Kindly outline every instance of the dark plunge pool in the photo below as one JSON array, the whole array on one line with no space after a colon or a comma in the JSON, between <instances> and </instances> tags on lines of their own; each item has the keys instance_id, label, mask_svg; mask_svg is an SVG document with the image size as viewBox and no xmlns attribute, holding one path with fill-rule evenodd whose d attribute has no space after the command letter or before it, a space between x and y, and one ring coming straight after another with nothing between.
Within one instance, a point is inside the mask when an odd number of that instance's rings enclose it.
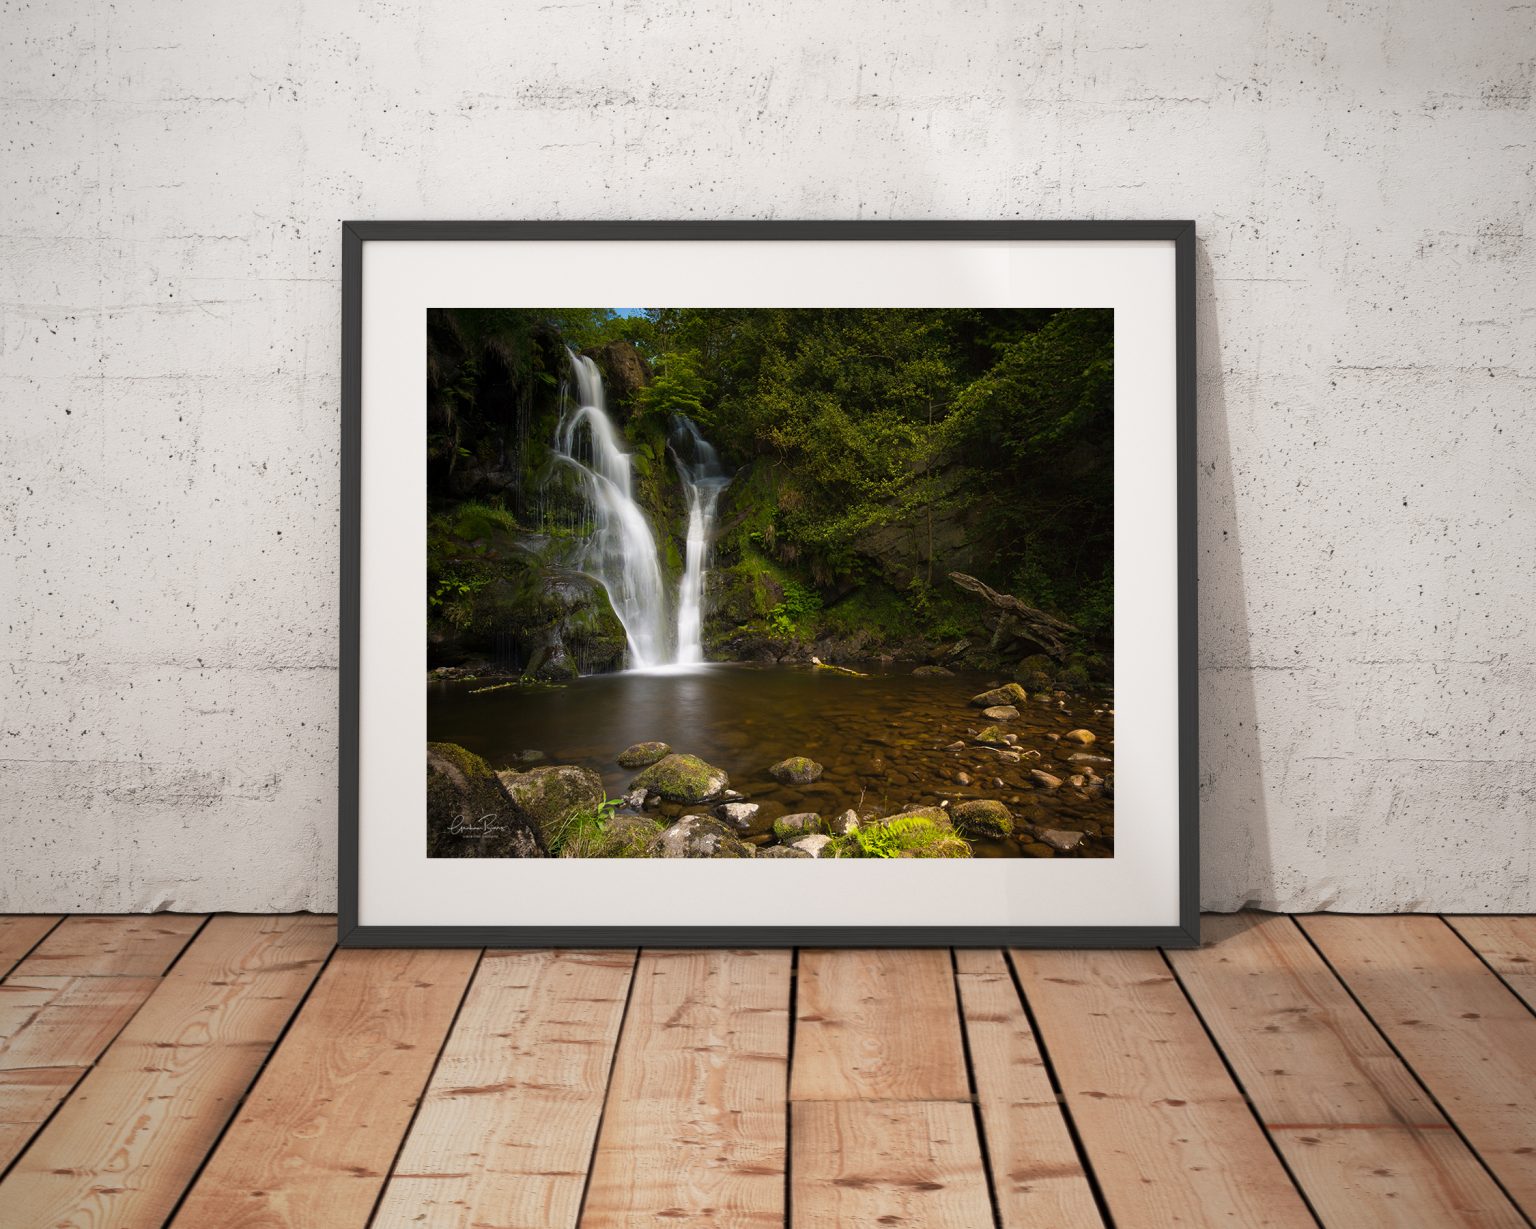
<instances>
[{"instance_id":1,"label":"dark plunge pool","mask_svg":"<svg viewBox=\"0 0 1536 1229\"><path fill-rule=\"evenodd\" d=\"M619 768L615 756L632 743L659 740L726 770L735 788L773 815L810 809L831 816L848 807L888 815L904 806L991 797L1007 804L1019 820L1039 826L1086 833L1077 856L1109 856L1113 843L1113 799L1101 790L1073 788L1071 777L1091 768L1101 779L1113 772L1113 701L1106 695L1035 699L999 728L1018 735L1016 764L971 740L989 722L968 700L1000 680L983 675L913 676L909 668L857 677L822 668L728 663L653 672L630 672L584 677L562 687L528 688L463 681L428 683L428 739L462 744L498 768L515 765L524 752L539 751L548 763L577 764L599 772L611 797L621 795L637 773ZM806 755L825 766L822 778L809 786L782 785L768 775L767 767L791 755ZM1028 839L976 843L980 856L1050 855L1051 849ZM1097 735L1089 748L1060 739L1066 731L1082 728ZM1032 775L1037 770L1063 782L1056 788ZM967 745L963 752L944 749L959 740Z\"/></svg>"}]
</instances>

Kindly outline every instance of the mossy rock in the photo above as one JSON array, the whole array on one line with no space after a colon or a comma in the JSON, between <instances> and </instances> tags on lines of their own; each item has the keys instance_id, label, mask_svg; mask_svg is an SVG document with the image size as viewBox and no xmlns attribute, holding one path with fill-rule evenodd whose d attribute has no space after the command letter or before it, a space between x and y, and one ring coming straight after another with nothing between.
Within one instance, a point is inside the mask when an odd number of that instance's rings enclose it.
<instances>
[{"instance_id":1,"label":"mossy rock","mask_svg":"<svg viewBox=\"0 0 1536 1229\"><path fill-rule=\"evenodd\" d=\"M863 858L965 858L974 855L970 844L955 831L946 812L938 807L917 807L861 827L845 837L836 838L829 856Z\"/></svg>"},{"instance_id":2,"label":"mossy rock","mask_svg":"<svg viewBox=\"0 0 1536 1229\"><path fill-rule=\"evenodd\" d=\"M591 770L569 765L547 765L533 768L526 772L501 771L496 775L516 809L539 832L545 848L556 846L560 834L573 817L583 814L595 814L606 800L602 779Z\"/></svg>"},{"instance_id":3,"label":"mossy rock","mask_svg":"<svg viewBox=\"0 0 1536 1229\"><path fill-rule=\"evenodd\" d=\"M768 771L778 781L783 784L805 785L814 782L822 775L824 766L804 756L792 756L771 766Z\"/></svg>"},{"instance_id":4,"label":"mossy rock","mask_svg":"<svg viewBox=\"0 0 1536 1229\"><path fill-rule=\"evenodd\" d=\"M603 826L601 843L591 856L611 858L630 858L656 856L660 837L666 826L649 816L625 813L612 816Z\"/></svg>"},{"instance_id":5,"label":"mossy rock","mask_svg":"<svg viewBox=\"0 0 1536 1229\"><path fill-rule=\"evenodd\" d=\"M671 752L636 776L633 786L658 794L667 801L687 803L702 802L717 796L729 786L729 777L725 772L692 755Z\"/></svg>"},{"instance_id":6,"label":"mossy rock","mask_svg":"<svg viewBox=\"0 0 1536 1229\"><path fill-rule=\"evenodd\" d=\"M1014 672L1014 678L1027 689L1031 691L1043 691L1051 689L1055 680L1055 663L1046 655L1036 654L1022 658Z\"/></svg>"},{"instance_id":7,"label":"mossy rock","mask_svg":"<svg viewBox=\"0 0 1536 1229\"><path fill-rule=\"evenodd\" d=\"M658 839L659 856L670 858L747 858L756 856L755 848L739 839L720 820L700 815L685 815L661 833Z\"/></svg>"},{"instance_id":8,"label":"mossy rock","mask_svg":"<svg viewBox=\"0 0 1536 1229\"><path fill-rule=\"evenodd\" d=\"M987 746L998 747L1005 747L1010 745L1004 731L994 725L983 729L974 737L974 742Z\"/></svg>"},{"instance_id":9,"label":"mossy rock","mask_svg":"<svg viewBox=\"0 0 1536 1229\"><path fill-rule=\"evenodd\" d=\"M671 753L671 747L663 742L652 741L637 743L627 748L618 755L617 762L621 767L628 769L638 769L650 766Z\"/></svg>"},{"instance_id":10,"label":"mossy rock","mask_svg":"<svg viewBox=\"0 0 1536 1229\"><path fill-rule=\"evenodd\" d=\"M482 758L455 743L428 743L427 748L427 852L429 857L541 857L546 853L541 837L515 806L495 774Z\"/></svg>"},{"instance_id":11,"label":"mossy rock","mask_svg":"<svg viewBox=\"0 0 1536 1229\"><path fill-rule=\"evenodd\" d=\"M782 816L774 820L772 828L774 835L781 841L787 842L803 836L826 832L826 826L821 816L816 813L795 813Z\"/></svg>"},{"instance_id":12,"label":"mossy rock","mask_svg":"<svg viewBox=\"0 0 1536 1229\"><path fill-rule=\"evenodd\" d=\"M917 806L904 809L887 817L874 821L881 826L888 825L897 820L914 817L926 819L933 823L945 826L950 826L950 815L944 808L933 806Z\"/></svg>"},{"instance_id":13,"label":"mossy rock","mask_svg":"<svg viewBox=\"0 0 1536 1229\"><path fill-rule=\"evenodd\" d=\"M1057 677L1057 684L1060 688L1074 692L1082 692L1090 686L1091 680L1090 673L1087 667L1081 664L1070 664L1061 671Z\"/></svg>"},{"instance_id":14,"label":"mossy rock","mask_svg":"<svg viewBox=\"0 0 1536 1229\"><path fill-rule=\"evenodd\" d=\"M1003 803L993 800L976 800L959 804L953 809L952 820L954 827L964 835L997 838L1004 838L1012 835L1014 828L1014 820L1011 813Z\"/></svg>"},{"instance_id":15,"label":"mossy rock","mask_svg":"<svg viewBox=\"0 0 1536 1229\"><path fill-rule=\"evenodd\" d=\"M1028 693L1017 683L1009 683L1002 686L979 694L971 698L970 703L973 707L984 708L1007 705L1024 706L1028 704Z\"/></svg>"}]
</instances>

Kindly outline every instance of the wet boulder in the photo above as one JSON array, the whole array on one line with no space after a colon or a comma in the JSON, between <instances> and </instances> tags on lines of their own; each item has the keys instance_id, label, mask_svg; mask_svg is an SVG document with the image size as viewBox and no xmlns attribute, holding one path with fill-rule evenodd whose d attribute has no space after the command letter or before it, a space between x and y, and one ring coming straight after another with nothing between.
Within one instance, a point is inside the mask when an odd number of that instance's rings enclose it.
<instances>
[{"instance_id":1,"label":"wet boulder","mask_svg":"<svg viewBox=\"0 0 1536 1229\"><path fill-rule=\"evenodd\" d=\"M822 775L823 769L822 765L804 756L792 756L773 765L768 770L771 776L782 784L805 785L814 782Z\"/></svg>"},{"instance_id":2,"label":"wet boulder","mask_svg":"<svg viewBox=\"0 0 1536 1229\"><path fill-rule=\"evenodd\" d=\"M952 820L956 829L965 835L988 838L1005 838L1013 834L1014 820L1008 808L1001 802L994 800L977 800L959 804L953 809Z\"/></svg>"},{"instance_id":3,"label":"wet boulder","mask_svg":"<svg viewBox=\"0 0 1536 1229\"><path fill-rule=\"evenodd\" d=\"M989 707L983 710L982 717L989 721L1006 721L1018 718L1020 714L1019 709L1012 705L999 705Z\"/></svg>"},{"instance_id":4,"label":"wet boulder","mask_svg":"<svg viewBox=\"0 0 1536 1229\"><path fill-rule=\"evenodd\" d=\"M1000 687L980 693L970 699L970 703L973 707L982 708L1010 705L1023 708L1028 702L1028 693L1017 683L1009 683Z\"/></svg>"},{"instance_id":5,"label":"wet boulder","mask_svg":"<svg viewBox=\"0 0 1536 1229\"><path fill-rule=\"evenodd\" d=\"M646 789L648 793L655 793L670 802L695 803L710 800L722 793L729 786L729 777L725 772L692 755L672 753L666 755L640 773L633 782L633 787Z\"/></svg>"},{"instance_id":6,"label":"wet boulder","mask_svg":"<svg viewBox=\"0 0 1536 1229\"><path fill-rule=\"evenodd\" d=\"M632 770L648 767L671 753L671 747L662 741L640 742L627 748L617 756L617 762L621 767Z\"/></svg>"}]
</instances>

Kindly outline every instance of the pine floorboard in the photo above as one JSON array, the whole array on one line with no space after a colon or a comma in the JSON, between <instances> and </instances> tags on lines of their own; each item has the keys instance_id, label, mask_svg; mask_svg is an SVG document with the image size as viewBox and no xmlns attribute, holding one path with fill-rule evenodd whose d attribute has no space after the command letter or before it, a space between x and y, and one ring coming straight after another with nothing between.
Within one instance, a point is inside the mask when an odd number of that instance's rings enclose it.
<instances>
[{"instance_id":1,"label":"pine floorboard","mask_svg":"<svg viewBox=\"0 0 1536 1229\"><path fill-rule=\"evenodd\" d=\"M1512 1227L1536 1218L1536 918L1239 914L1205 918L1202 947L1194 951L870 950L333 950L333 920L316 916L0 916L0 1229L284 1229L628 1229L641 1226L760 1229L1135 1229L1139 1226Z\"/></svg>"}]
</instances>

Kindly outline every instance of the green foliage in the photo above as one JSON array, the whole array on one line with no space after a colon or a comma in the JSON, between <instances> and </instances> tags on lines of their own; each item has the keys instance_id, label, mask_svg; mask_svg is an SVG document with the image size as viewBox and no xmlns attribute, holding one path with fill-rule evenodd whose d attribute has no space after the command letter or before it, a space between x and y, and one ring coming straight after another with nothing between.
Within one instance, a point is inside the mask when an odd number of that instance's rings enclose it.
<instances>
[{"instance_id":1,"label":"green foliage","mask_svg":"<svg viewBox=\"0 0 1536 1229\"><path fill-rule=\"evenodd\" d=\"M574 811L552 832L547 835L547 842L551 856L578 857L609 856L598 852L609 843L607 824L622 803L620 799L606 799L595 809Z\"/></svg>"},{"instance_id":2,"label":"green foliage","mask_svg":"<svg viewBox=\"0 0 1536 1229\"><path fill-rule=\"evenodd\" d=\"M688 353L674 351L661 355L656 361L653 381L637 393L636 402L642 415L663 420L672 414L681 414L696 420L706 417L708 413L704 400L709 394L709 384L699 372L697 359Z\"/></svg>"},{"instance_id":3,"label":"green foliage","mask_svg":"<svg viewBox=\"0 0 1536 1229\"><path fill-rule=\"evenodd\" d=\"M776 633L787 636L803 636L810 626L811 621L821 609L822 602L818 593L793 580L784 580L783 585L783 598L766 614L769 627Z\"/></svg>"},{"instance_id":4,"label":"green foliage","mask_svg":"<svg viewBox=\"0 0 1536 1229\"><path fill-rule=\"evenodd\" d=\"M837 857L897 858L947 858L968 857L972 855L971 845L951 829L935 820L922 815L901 815L880 824L863 825L846 835L835 840L831 855Z\"/></svg>"},{"instance_id":5,"label":"green foliage","mask_svg":"<svg viewBox=\"0 0 1536 1229\"><path fill-rule=\"evenodd\" d=\"M515 517L503 507L479 501L467 501L458 506L453 528L455 535L462 539L492 538L500 534L509 534L518 532L520 528Z\"/></svg>"},{"instance_id":6,"label":"green foliage","mask_svg":"<svg viewBox=\"0 0 1536 1229\"><path fill-rule=\"evenodd\" d=\"M633 451L636 495L657 532L669 581L681 570L675 535L683 513L665 437L673 413L693 417L738 475L724 496L716 560L726 592L715 614L728 626L775 638L860 637L865 647L970 639L984 655L995 618L946 579L950 570L970 571L992 586L1071 620L1101 644L1113 630L1113 312L1095 309L648 309L641 316L619 316L609 309L430 310L427 386L429 492L454 539L491 550L521 527L563 538L583 532L577 500L548 457L570 347L591 352L618 341L633 345L649 366L651 380L615 411ZM461 566L475 551L458 546L431 571L428 596L436 619L475 604L475 569Z\"/></svg>"}]
</instances>

